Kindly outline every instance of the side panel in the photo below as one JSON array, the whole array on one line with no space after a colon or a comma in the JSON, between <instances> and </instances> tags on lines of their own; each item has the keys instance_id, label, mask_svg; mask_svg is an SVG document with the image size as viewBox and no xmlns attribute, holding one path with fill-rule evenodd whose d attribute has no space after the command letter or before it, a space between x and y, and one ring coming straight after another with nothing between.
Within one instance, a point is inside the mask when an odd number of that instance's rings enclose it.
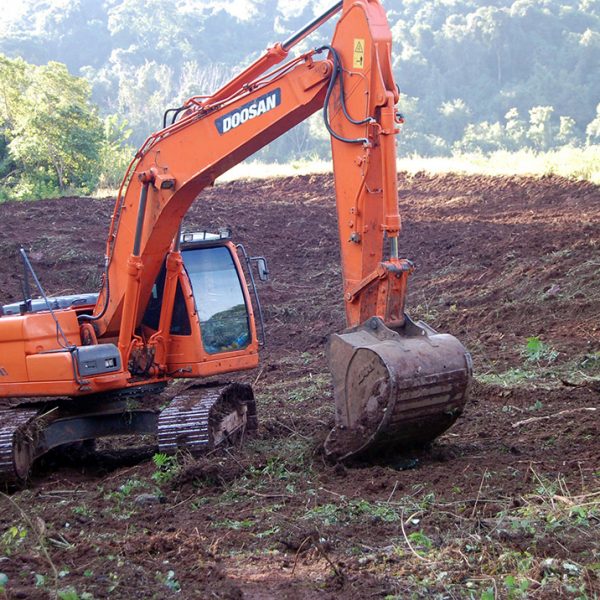
<instances>
[{"instance_id":1,"label":"side panel","mask_svg":"<svg viewBox=\"0 0 600 600\"><path fill-rule=\"evenodd\" d=\"M0 397L53 396L72 396L128 387L129 373L123 371L77 379L74 368L71 353L64 348L64 340L57 331L56 324L49 311L16 316L0 316ZM69 346L77 346L81 345L76 312L71 309L55 311L55 315L67 339Z\"/></svg>"},{"instance_id":2,"label":"side panel","mask_svg":"<svg viewBox=\"0 0 600 600\"><path fill-rule=\"evenodd\" d=\"M23 335L23 317L0 317L0 396L2 396L2 387L6 384L26 380L27 376Z\"/></svg>"},{"instance_id":3,"label":"side panel","mask_svg":"<svg viewBox=\"0 0 600 600\"><path fill-rule=\"evenodd\" d=\"M39 381L54 381L73 380L74 378L70 355L54 354L62 349L63 339L57 331L56 324L49 311L16 316L5 316L0 318L0 397L8 395L3 388L6 384ZM79 329L75 312L71 310L54 311L69 344L80 344Z\"/></svg>"}]
</instances>

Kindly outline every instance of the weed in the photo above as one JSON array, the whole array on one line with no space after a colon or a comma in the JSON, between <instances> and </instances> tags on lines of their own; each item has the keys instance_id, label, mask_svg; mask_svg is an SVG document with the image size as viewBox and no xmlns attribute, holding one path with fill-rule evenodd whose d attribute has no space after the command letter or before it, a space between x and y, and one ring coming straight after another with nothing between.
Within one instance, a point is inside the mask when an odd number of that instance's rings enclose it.
<instances>
[{"instance_id":1,"label":"weed","mask_svg":"<svg viewBox=\"0 0 600 600\"><path fill-rule=\"evenodd\" d=\"M326 374L319 374L314 376L309 377L305 386L297 385L289 394L288 399L293 402L304 403L315 398L321 398L328 393L328 389L330 384L330 377Z\"/></svg>"},{"instance_id":2,"label":"weed","mask_svg":"<svg viewBox=\"0 0 600 600\"><path fill-rule=\"evenodd\" d=\"M320 521L324 525L334 525L340 523L360 520L369 517L375 521L394 522L399 520L400 516L396 510L387 503L381 502L376 502L372 503L363 499L357 499L346 502L344 498L342 504L340 505L330 503L318 506L307 511L303 518Z\"/></svg>"},{"instance_id":3,"label":"weed","mask_svg":"<svg viewBox=\"0 0 600 600\"><path fill-rule=\"evenodd\" d=\"M340 507L334 504L329 503L327 504L321 505L307 511L304 516L305 519L321 521L320 522L324 525L328 526L337 524L341 518L343 518Z\"/></svg>"},{"instance_id":4,"label":"weed","mask_svg":"<svg viewBox=\"0 0 600 600\"><path fill-rule=\"evenodd\" d=\"M152 458L154 464L157 470L151 475L152 480L161 485L173 479L177 475L180 470L180 466L175 456L168 455L165 453L155 453Z\"/></svg>"},{"instance_id":5,"label":"weed","mask_svg":"<svg viewBox=\"0 0 600 600\"><path fill-rule=\"evenodd\" d=\"M146 488L147 486L145 482L135 478L125 480L127 481L120 485L116 491L110 492L105 495L105 499L116 501L119 505L125 500L130 497L133 491Z\"/></svg>"},{"instance_id":6,"label":"weed","mask_svg":"<svg viewBox=\"0 0 600 600\"><path fill-rule=\"evenodd\" d=\"M213 527L230 529L238 531L245 529L251 529L254 525L254 521L247 519L239 521L240 520L225 519L225 520L214 522Z\"/></svg>"},{"instance_id":7,"label":"weed","mask_svg":"<svg viewBox=\"0 0 600 600\"><path fill-rule=\"evenodd\" d=\"M528 337L525 348L521 352L527 362L536 363L540 363L544 362L547 364L554 362L558 356L558 352L537 337Z\"/></svg>"},{"instance_id":8,"label":"weed","mask_svg":"<svg viewBox=\"0 0 600 600\"><path fill-rule=\"evenodd\" d=\"M256 533L255 536L256 538L260 539L276 534L280 532L280 527L278 526L274 526L262 532Z\"/></svg>"},{"instance_id":9,"label":"weed","mask_svg":"<svg viewBox=\"0 0 600 600\"><path fill-rule=\"evenodd\" d=\"M12 525L0 537L0 547L3 551L5 556L10 556L20 544L22 544L27 536L28 532L26 528L19 525Z\"/></svg>"},{"instance_id":10,"label":"weed","mask_svg":"<svg viewBox=\"0 0 600 600\"><path fill-rule=\"evenodd\" d=\"M412 309L411 313L414 320L418 320L420 319L429 323L431 322L435 322L439 316L439 310L433 306L428 303L430 302L424 301L423 303L418 305Z\"/></svg>"},{"instance_id":11,"label":"weed","mask_svg":"<svg viewBox=\"0 0 600 600\"><path fill-rule=\"evenodd\" d=\"M544 405L543 404L539 399L537 400L536 400L534 404L533 404L528 407L527 408L528 411L538 411L542 409Z\"/></svg>"},{"instance_id":12,"label":"weed","mask_svg":"<svg viewBox=\"0 0 600 600\"><path fill-rule=\"evenodd\" d=\"M516 598L522 598L527 597L527 591L530 584L529 580L524 577L516 577L513 575L509 575L504 578L504 586L507 592L507 596L509 599Z\"/></svg>"},{"instance_id":13,"label":"weed","mask_svg":"<svg viewBox=\"0 0 600 600\"><path fill-rule=\"evenodd\" d=\"M376 520L380 520L386 522L394 522L399 520L400 516L396 510L387 503L379 502L372 503L366 500L361 499L351 501L349 507L353 517L368 516Z\"/></svg>"},{"instance_id":14,"label":"weed","mask_svg":"<svg viewBox=\"0 0 600 600\"><path fill-rule=\"evenodd\" d=\"M59 600L93 600L93 595L87 592L78 593L75 588L69 587L64 589L57 592L57 596Z\"/></svg>"},{"instance_id":15,"label":"weed","mask_svg":"<svg viewBox=\"0 0 600 600\"><path fill-rule=\"evenodd\" d=\"M288 470L284 461L279 457L272 457L267 461L267 465L263 468L258 470L254 470L255 474L263 475L267 477L271 480L275 479L278 480L289 480L293 474ZM248 471L252 474L252 470Z\"/></svg>"},{"instance_id":16,"label":"weed","mask_svg":"<svg viewBox=\"0 0 600 600\"><path fill-rule=\"evenodd\" d=\"M535 379L537 376L534 372L517 368L512 368L502 373L496 373L490 372L482 374L476 374L474 378L482 384L491 385L496 385L507 388L517 387L521 387L528 381Z\"/></svg>"},{"instance_id":17,"label":"weed","mask_svg":"<svg viewBox=\"0 0 600 600\"><path fill-rule=\"evenodd\" d=\"M74 507L72 510L74 514L90 518L94 516L94 511L86 505L81 505Z\"/></svg>"},{"instance_id":18,"label":"weed","mask_svg":"<svg viewBox=\"0 0 600 600\"><path fill-rule=\"evenodd\" d=\"M429 551L433 546L433 542L427 535L420 531L416 531L418 532L413 532L408 535L408 538L412 546L424 552Z\"/></svg>"},{"instance_id":19,"label":"weed","mask_svg":"<svg viewBox=\"0 0 600 600\"><path fill-rule=\"evenodd\" d=\"M191 507L193 510L197 510L204 506L206 506L210 501L211 500L207 497L200 497L191 502Z\"/></svg>"},{"instance_id":20,"label":"weed","mask_svg":"<svg viewBox=\"0 0 600 600\"><path fill-rule=\"evenodd\" d=\"M169 589L174 592L181 592L181 586L179 582L176 578L174 570L170 570L165 574L163 574L158 571L155 574L156 580L163 584Z\"/></svg>"},{"instance_id":21,"label":"weed","mask_svg":"<svg viewBox=\"0 0 600 600\"><path fill-rule=\"evenodd\" d=\"M596 367L600 367L600 351L597 351L586 354L584 358L581 363L581 367L588 369Z\"/></svg>"}]
</instances>

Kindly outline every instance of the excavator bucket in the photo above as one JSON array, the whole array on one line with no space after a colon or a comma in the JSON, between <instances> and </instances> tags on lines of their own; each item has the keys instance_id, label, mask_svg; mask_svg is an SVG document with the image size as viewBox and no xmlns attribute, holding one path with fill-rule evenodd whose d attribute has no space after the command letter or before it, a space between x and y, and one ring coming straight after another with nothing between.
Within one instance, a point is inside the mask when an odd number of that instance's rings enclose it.
<instances>
[{"instance_id":1,"label":"excavator bucket","mask_svg":"<svg viewBox=\"0 0 600 600\"><path fill-rule=\"evenodd\" d=\"M374 316L362 325L330 338L328 352L333 381L337 423L325 442L325 455L340 461L356 458L371 458L404 448L424 445L433 440L452 425L461 413L467 399L468 385L472 371L471 357L459 341L451 335L438 333L420 320L417 324L406 317L402 327L391 329L380 319Z\"/></svg>"}]
</instances>

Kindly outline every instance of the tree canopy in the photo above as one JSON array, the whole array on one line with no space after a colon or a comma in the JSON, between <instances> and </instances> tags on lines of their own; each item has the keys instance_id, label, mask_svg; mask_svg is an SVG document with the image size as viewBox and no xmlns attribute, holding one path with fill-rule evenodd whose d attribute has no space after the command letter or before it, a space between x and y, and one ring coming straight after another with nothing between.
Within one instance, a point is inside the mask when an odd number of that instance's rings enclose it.
<instances>
[{"instance_id":1,"label":"tree canopy","mask_svg":"<svg viewBox=\"0 0 600 600\"><path fill-rule=\"evenodd\" d=\"M56 191L61 193L69 188L92 190L97 183L99 150L102 137L102 123L96 109L90 102L90 84L83 79L70 75L64 64L53 62L39 66L30 65L21 59L10 60L0 55L0 174L5 194L18 197L40 193L50 195Z\"/></svg>"},{"instance_id":2,"label":"tree canopy","mask_svg":"<svg viewBox=\"0 0 600 600\"><path fill-rule=\"evenodd\" d=\"M429 155L448 154L457 151L529 148L543 150L558 146L599 142L598 109L600 98L600 3L594 0L383 0L393 32L394 73L402 91L401 109L407 119L400 143L401 152ZM44 0L24 0L20 18L4 22L0 43L0 53L41 65L57 60L65 64L71 73L86 77L102 116L116 115L120 122L128 121L134 145L160 126L164 108L179 105L187 96L208 94L263 52L267 45L286 38L329 4L318 0L299 2L292 0L212 0L204 2L185 0L67 0L51 3ZM295 157L328 153L317 117L263 151L263 158L287 160ZM332 23L303 42L302 50L331 39ZM77 112L68 111L74 120Z\"/></svg>"}]
</instances>

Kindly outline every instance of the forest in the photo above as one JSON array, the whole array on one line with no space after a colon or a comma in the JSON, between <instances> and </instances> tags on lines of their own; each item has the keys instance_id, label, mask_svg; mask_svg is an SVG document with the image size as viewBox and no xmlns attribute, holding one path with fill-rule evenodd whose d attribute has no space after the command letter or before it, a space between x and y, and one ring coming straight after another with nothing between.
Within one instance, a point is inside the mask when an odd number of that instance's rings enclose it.
<instances>
[{"instance_id":1,"label":"forest","mask_svg":"<svg viewBox=\"0 0 600 600\"><path fill-rule=\"evenodd\" d=\"M24 0L19 8L0 17L0 97L0 198L50 194L70 188L90 191L97 186L115 186L129 157L150 133L160 128L165 108L180 105L187 97L210 93L261 54L267 46L284 39L329 6L332 2L287 0L251 0L198 2L193 0L69 0L56 1ZM400 155L447 156L468 152L516 151L525 147L540 152L563 146L586 147L600 143L600 4L592 0L499 0L489 1L467 0L384 0L394 40L394 72L402 93L400 108L406 120L399 142ZM317 114L260 152L259 158L267 163L328 157L328 136ZM301 42L298 52L330 40L333 22Z\"/></svg>"}]
</instances>

